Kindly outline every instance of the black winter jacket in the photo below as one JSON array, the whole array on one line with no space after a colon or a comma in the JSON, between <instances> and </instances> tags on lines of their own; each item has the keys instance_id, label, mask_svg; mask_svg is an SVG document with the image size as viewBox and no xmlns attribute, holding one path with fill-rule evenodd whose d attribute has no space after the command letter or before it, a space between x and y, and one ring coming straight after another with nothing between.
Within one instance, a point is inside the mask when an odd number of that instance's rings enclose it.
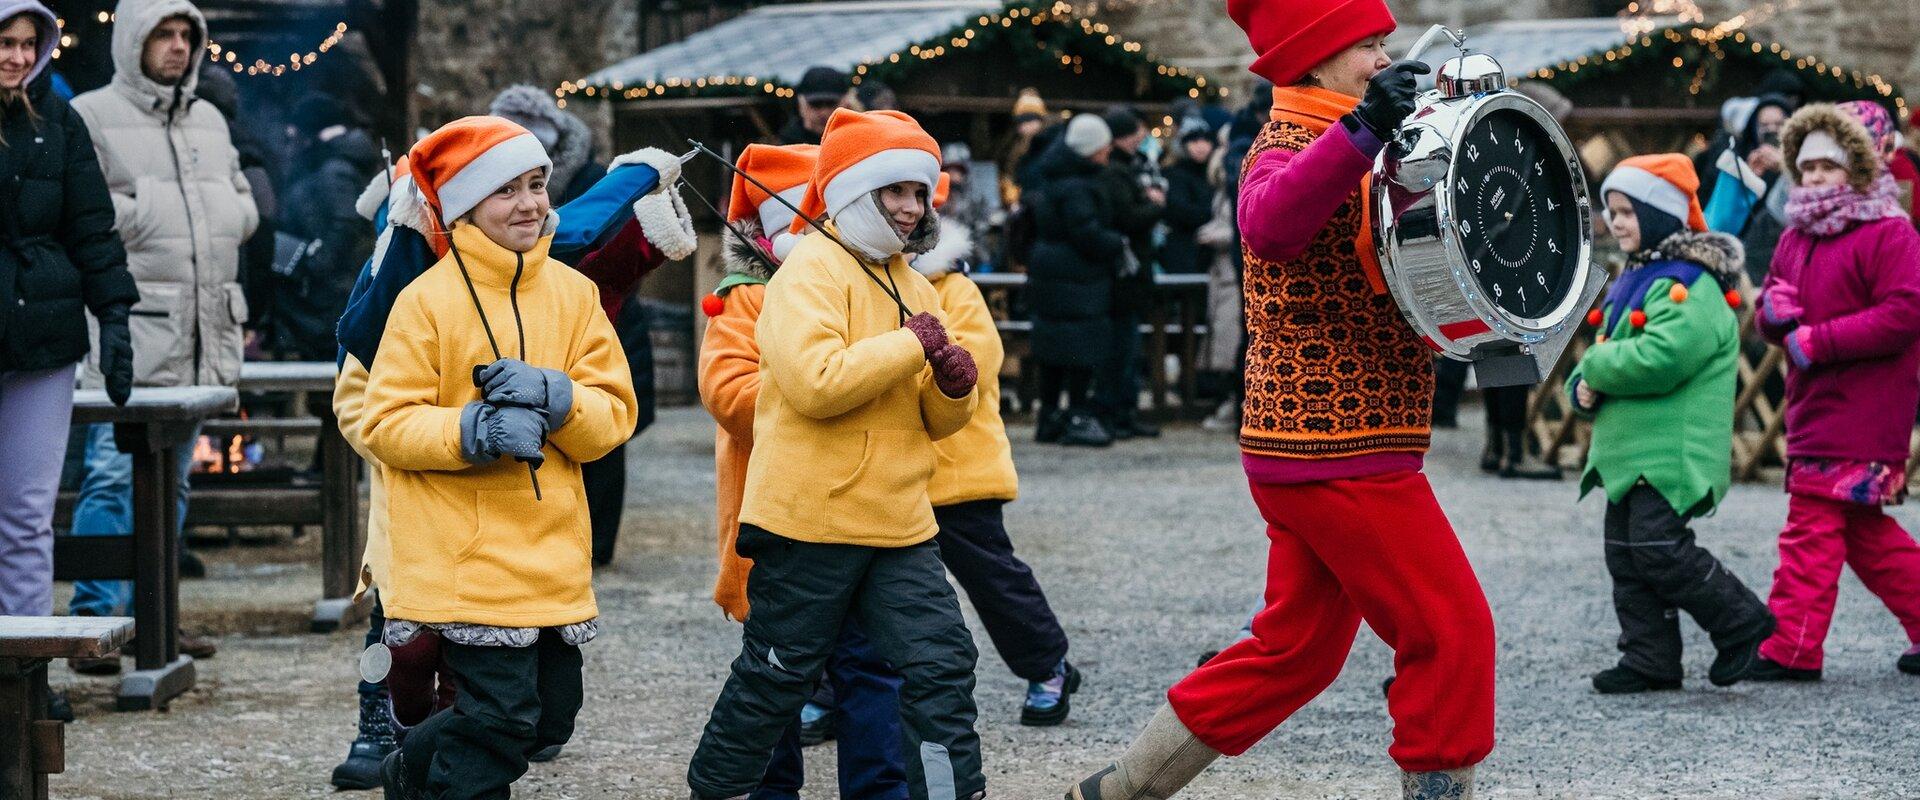
<instances>
[{"instance_id":1,"label":"black winter jacket","mask_svg":"<svg viewBox=\"0 0 1920 800\"><path fill-rule=\"evenodd\" d=\"M1164 170L1168 185L1165 218L1168 227L1159 262L1164 271L1171 274L1206 273L1211 267L1211 251L1198 244L1196 238L1197 230L1212 219L1214 190L1207 176L1207 166L1183 156Z\"/></svg>"},{"instance_id":2,"label":"black winter jacket","mask_svg":"<svg viewBox=\"0 0 1920 800\"><path fill-rule=\"evenodd\" d=\"M34 113L19 103L0 104L0 203L0 371L52 369L79 361L91 348L85 310L99 314L116 305L132 306L140 295L127 268L125 250L116 231L113 205L88 131L80 115L49 89L50 81L44 76L29 87L27 99Z\"/></svg>"},{"instance_id":3,"label":"black winter jacket","mask_svg":"<svg viewBox=\"0 0 1920 800\"><path fill-rule=\"evenodd\" d=\"M277 260L271 283L275 288L268 316L269 349L282 356L306 360L327 360L337 352L335 329L362 264L371 253L376 233L355 208L356 200L381 165L381 154L369 134L353 129L333 139L315 144L299 157L301 168L288 189L278 229L297 255Z\"/></svg>"},{"instance_id":4,"label":"black winter jacket","mask_svg":"<svg viewBox=\"0 0 1920 800\"><path fill-rule=\"evenodd\" d=\"M1143 180L1149 174L1143 156L1116 148L1112 150L1101 177L1112 208L1115 227L1126 237L1140 267L1131 275L1116 278L1113 310L1120 315L1136 316L1144 314L1151 304L1153 295L1154 231L1166 210L1148 199ZM1120 266L1116 256L1115 270Z\"/></svg>"},{"instance_id":5,"label":"black winter jacket","mask_svg":"<svg viewBox=\"0 0 1920 800\"><path fill-rule=\"evenodd\" d=\"M1029 268L1027 298L1033 317L1032 354L1042 364L1070 367L1096 367L1106 362L1111 347L1114 276L1128 242L1116 226L1113 204L1103 184L1103 169L1057 142L1041 155L1038 165L1040 193L1032 202L1038 236Z\"/></svg>"}]
</instances>

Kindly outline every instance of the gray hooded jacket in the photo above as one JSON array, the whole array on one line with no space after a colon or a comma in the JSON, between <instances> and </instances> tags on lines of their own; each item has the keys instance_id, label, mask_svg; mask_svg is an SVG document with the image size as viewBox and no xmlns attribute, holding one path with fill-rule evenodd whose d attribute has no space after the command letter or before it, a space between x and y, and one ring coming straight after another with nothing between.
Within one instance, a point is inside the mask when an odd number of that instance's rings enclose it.
<instances>
[{"instance_id":1,"label":"gray hooded jacket","mask_svg":"<svg viewBox=\"0 0 1920 800\"><path fill-rule=\"evenodd\" d=\"M238 377L243 347L242 325L249 313L237 278L240 245L258 226L258 214L224 118L215 107L196 98L197 70L190 67L179 86L164 86L145 76L141 67L144 41L166 19L178 16L190 19L197 39L190 56L196 63L207 40L207 26L199 10L187 0L120 0L111 42L115 74L109 85L80 96L72 104L87 123L113 201L116 229L126 246L129 268L139 287L141 300L131 312L135 382L138 386L232 385ZM90 362L82 380L98 386L99 373Z\"/></svg>"}]
</instances>

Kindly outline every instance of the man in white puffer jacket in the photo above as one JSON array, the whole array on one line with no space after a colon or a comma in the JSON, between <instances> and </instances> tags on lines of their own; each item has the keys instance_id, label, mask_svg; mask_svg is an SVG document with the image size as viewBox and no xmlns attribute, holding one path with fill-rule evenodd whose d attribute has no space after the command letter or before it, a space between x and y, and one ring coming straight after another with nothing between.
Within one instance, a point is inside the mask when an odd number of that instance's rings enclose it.
<instances>
[{"instance_id":1,"label":"man in white puffer jacket","mask_svg":"<svg viewBox=\"0 0 1920 800\"><path fill-rule=\"evenodd\" d=\"M239 376L247 309L238 278L238 248L257 226L258 213L222 113L196 97L197 61L209 38L202 13L187 0L121 0L110 44L116 73L109 84L72 101L90 131L113 201L116 230L126 246L129 268L141 293L130 319L135 386L233 385ZM121 535L131 528L131 458L116 449L110 425L88 430L85 474L73 521L73 535ZM72 613L106 615L125 613L131 588L122 581L90 581L77 584ZM98 674L118 671L118 659L75 662L75 668ZM176 453L182 464L179 518L184 519L190 445ZM197 656L211 655L211 646L183 638L181 650ZM97 387L100 373L90 362L81 381Z\"/></svg>"}]
</instances>

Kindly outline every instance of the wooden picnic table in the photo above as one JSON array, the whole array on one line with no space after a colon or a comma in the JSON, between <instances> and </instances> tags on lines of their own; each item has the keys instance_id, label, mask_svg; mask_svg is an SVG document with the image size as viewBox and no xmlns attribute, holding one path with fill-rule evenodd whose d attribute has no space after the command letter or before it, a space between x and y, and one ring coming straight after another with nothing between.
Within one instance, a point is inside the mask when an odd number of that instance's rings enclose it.
<instances>
[{"instance_id":1,"label":"wooden picnic table","mask_svg":"<svg viewBox=\"0 0 1920 800\"><path fill-rule=\"evenodd\" d=\"M100 389L75 391L73 417L74 424L113 423L116 445L133 458L132 530L128 536L64 536L55 538L54 567L56 580L132 580L136 669L122 677L116 705L122 710L159 709L195 684L193 659L178 652L180 539L175 535L179 467L171 448L191 442L204 419L238 409L238 392L228 387L194 386L189 387L135 388L126 406L115 406Z\"/></svg>"},{"instance_id":2,"label":"wooden picnic table","mask_svg":"<svg viewBox=\"0 0 1920 800\"><path fill-rule=\"evenodd\" d=\"M285 521L301 525L310 516L299 512L317 494L322 532L322 597L316 602L310 628L315 632L329 632L365 617L369 604L355 604L351 598L357 585L365 542L365 530L359 502L364 462L349 445L329 413L322 419L222 421L214 424L221 431L243 432L277 424L292 432L311 432L316 434L322 481L317 491L301 488L281 490L292 503L258 508L261 521L279 521L274 515L276 506L286 510ZM237 388L245 392L285 392L294 395L296 413L304 415L309 394L324 394L323 406L329 406L338 370L333 362L246 362L242 366Z\"/></svg>"},{"instance_id":3,"label":"wooden picnic table","mask_svg":"<svg viewBox=\"0 0 1920 800\"><path fill-rule=\"evenodd\" d=\"M65 772L64 724L46 719L47 665L51 659L102 657L115 652L134 637L135 620L124 617L32 617L0 616L0 798L42 800L48 797L47 775Z\"/></svg>"}]
</instances>

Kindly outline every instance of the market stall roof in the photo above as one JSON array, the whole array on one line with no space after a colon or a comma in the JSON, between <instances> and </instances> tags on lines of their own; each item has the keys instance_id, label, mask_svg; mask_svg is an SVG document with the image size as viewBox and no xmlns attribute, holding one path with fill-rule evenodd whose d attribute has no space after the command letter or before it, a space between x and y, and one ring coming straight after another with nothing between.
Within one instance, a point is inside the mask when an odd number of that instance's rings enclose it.
<instances>
[{"instance_id":1,"label":"market stall roof","mask_svg":"<svg viewBox=\"0 0 1920 800\"><path fill-rule=\"evenodd\" d=\"M986 14L998 13L1003 6L996 0L883 0L876 2L834 2L763 6L683 40L613 64L589 75L583 82L595 86L688 83L717 76L752 76L789 86L798 82L809 66L826 65L850 71L858 64L883 59Z\"/></svg>"},{"instance_id":2,"label":"market stall roof","mask_svg":"<svg viewBox=\"0 0 1920 800\"><path fill-rule=\"evenodd\" d=\"M1640 37L1625 31L1618 17L1499 21L1467 28L1467 49L1494 56L1514 79L1541 69L1617 47ZM1456 51L1442 39L1441 44L1430 46L1420 58L1436 69ZM1403 48L1411 45L1412 39L1425 32L1408 28L1395 37L1395 44ZM1655 21L1656 31L1678 23L1676 18Z\"/></svg>"},{"instance_id":3,"label":"market stall roof","mask_svg":"<svg viewBox=\"0 0 1920 800\"><path fill-rule=\"evenodd\" d=\"M1224 88L1204 75L1151 59L1140 42L1130 41L1096 17L1078 11L1066 0L854 0L762 6L668 46L620 61L576 81L564 81L555 93L563 103L573 95L615 100L673 100L733 104L790 96L807 69L821 64L846 70L855 84L873 78L905 91L902 84L917 84L920 90L1007 106L1023 79L1030 85L1062 78L1089 87L1085 97L1106 101L1162 103L1183 97L1198 99L1218 96ZM1048 94L1070 104L1079 92ZM955 69L969 74L967 81L954 78Z\"/></svg>"},{"instance_id":4,"label":"market stall roof","mask_svg":"<svg viewBox=\"0 0 1920 800\"><path fill-rule=\"evenodd\" d=\"M1798 75L1809 97L1827 100L1872 99L1904 108L1904 100L1893 85L1880 76L1846 68L1727 23L1715 25L1686 22L1674 17L1604 17L1499 21L1467 28L1467 48L1491 55L1503 65L1510 80L1538 79L1575 98L1579 106L1633 105L1647 108L1701 106L1711 110L1720 99L1748 92L1752 78L1767 71L1784 70ZM1421 54L1422 60L1435 67L1456 52L1444 43ZM1408 31L1396 35L1394 45L1405 48L1420 31Z\"/></svg>"}]
</instances>

